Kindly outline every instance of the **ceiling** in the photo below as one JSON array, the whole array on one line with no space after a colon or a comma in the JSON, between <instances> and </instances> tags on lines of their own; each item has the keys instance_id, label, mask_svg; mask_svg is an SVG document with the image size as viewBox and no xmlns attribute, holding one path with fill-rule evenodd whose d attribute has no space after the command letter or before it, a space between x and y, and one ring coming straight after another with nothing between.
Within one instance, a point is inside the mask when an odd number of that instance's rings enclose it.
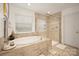
<instances>
[{"instance_id":1,"label":"ceiling","mask_svg":"<svg viewBox=\"0 0 79 59\"><path fill-rule=\"evenodd\" d=\"M76 7L74 6L79 6L79 3L31 3L30 7L29 5L28 7L27 3L13 3L15 4L11 4L13 5L25 8L27 8L34 11L45 15L46 14L48 14L48 11L50 15L54 13L59 12L67 8Z\"/></svg>"}]
</instances>

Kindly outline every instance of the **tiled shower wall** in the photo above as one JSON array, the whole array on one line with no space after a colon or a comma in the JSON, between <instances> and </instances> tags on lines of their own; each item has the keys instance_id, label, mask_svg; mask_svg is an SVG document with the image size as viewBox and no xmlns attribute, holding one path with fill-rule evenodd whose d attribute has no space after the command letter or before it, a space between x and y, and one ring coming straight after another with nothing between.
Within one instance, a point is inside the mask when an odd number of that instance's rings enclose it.
<instances>
[{"instance_id":1,"label":"tiled shower wall","mask_svg":"<svg viewBox=\"0 0 79 59\"><path fill-rule=\"evenodd\" d=\"M52 15L51 14L48 18L48 37L53 40L58 41L60 41L61 37L61 12L57 12L59 13L56 13Z\"/></svg>"},{"instance_id":2,"label":"tiled shower wall","mask_svg":"<svg viewBox=\"0 0 79 59\"><path fill-rule=\"evenodd\" d=\"M35 15L36 24L35 25L36 29L35 27L36 31L37 33L38 31L38 34L44 37L47 37L47 21L47 16L46 15L42 15L37 13ZM42 24L42 23L43 22L45 22L46 24ZM39 28L39 24L41 24L43 25L40 26ZM40 22L41 19L42 21L41 23L38 22ZM42 26L43 26L43 27L42 28Z\"/></svg>"}]
</instances>

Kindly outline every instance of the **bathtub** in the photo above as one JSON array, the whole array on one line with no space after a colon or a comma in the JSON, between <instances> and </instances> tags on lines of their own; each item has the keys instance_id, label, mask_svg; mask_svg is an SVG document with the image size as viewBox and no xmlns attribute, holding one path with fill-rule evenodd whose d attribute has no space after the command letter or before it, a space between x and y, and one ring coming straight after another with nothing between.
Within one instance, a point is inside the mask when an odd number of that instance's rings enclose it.
<instances>
[{"instance_id":1,"label":"bathtub","mask_svg":"<svg viewBox=\"0 0 79 59\"><path fill-rule=\"evenodd\" d=\"M28 37L24 37L15 39L14 42L16 44L16 48L24 47L24 46L37 43L41 41L42 40L41 36L32 36Z\"/></svg>"}]
</instances>

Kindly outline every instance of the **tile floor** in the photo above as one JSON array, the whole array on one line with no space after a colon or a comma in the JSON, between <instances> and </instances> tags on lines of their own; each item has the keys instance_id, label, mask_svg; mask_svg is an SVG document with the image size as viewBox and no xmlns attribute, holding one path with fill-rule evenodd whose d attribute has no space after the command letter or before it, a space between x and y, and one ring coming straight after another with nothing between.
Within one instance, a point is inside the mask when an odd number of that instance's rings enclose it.
<instances>
[{"instance_id":1,"label":"tile floor","mask_svg":"<svg viewBox=\"0 0 79 59\"><path fill-rule=\"evenodd\" d=\"M48 56L79 56L79 49L69 46L61 44L55 41L52 41L52 48L53 49L49 50L49 52ZM42 54L42 56L43 56L43 55Z\"/></svg>"}]
</instances>

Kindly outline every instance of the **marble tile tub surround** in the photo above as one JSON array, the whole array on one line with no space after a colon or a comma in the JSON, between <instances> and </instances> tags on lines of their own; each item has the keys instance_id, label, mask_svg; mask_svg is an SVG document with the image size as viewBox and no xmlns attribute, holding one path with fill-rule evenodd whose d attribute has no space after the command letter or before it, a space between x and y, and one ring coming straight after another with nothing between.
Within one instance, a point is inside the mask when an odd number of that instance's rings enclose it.
<instances>
[{"instance_id":1,"label":"marble tile tub surround","mask_svg":"<svg viewBox=\"0 0 79 59\"><path fill-rule=\"evenodd\" d=\"M32 32L30 33L23 33L17 34L16 32L15 37L18 38L25 37L34 36L38 36L40 35L36 32Z\"/></svg>"}]
</instances>

